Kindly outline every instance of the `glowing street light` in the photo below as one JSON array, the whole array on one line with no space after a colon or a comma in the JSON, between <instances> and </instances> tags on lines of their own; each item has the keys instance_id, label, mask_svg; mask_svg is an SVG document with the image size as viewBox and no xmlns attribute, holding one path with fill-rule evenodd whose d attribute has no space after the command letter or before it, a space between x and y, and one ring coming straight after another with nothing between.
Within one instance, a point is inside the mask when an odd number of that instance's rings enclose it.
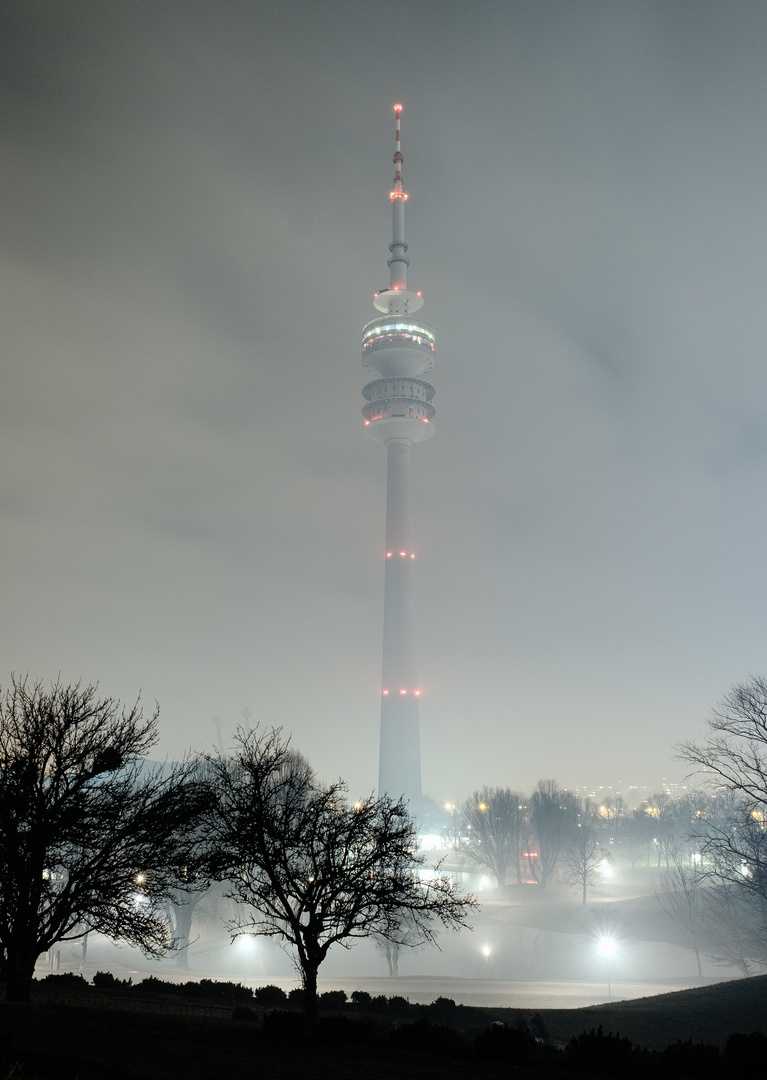
<instances>
[{"instance_id":1,"label":"glowing street light","mask_svg":"<svg viewBox=\"0 0 767 1080\"><path fill-rule=\"evenodd\" d=\"M617 947L615 939L609 936L605 936L599 939L598 944L599 951L605 958L607 976L608 992L608 998L611 997L611 974L610 961L615 954Z\"/></svg>"}]
</instances>

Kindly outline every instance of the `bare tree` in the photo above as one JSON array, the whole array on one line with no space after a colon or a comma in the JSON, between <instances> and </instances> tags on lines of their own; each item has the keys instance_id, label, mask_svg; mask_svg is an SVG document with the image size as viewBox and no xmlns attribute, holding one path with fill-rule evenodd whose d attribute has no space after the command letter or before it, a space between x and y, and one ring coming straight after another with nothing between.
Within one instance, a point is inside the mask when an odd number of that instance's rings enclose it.
<instances>
[{"instance_id":1,"label":"bare tree","mask_svg":"<svg viewBox=\"0 0 767 1080\"><path fill-rule=\"evenodd\" d=\"M205 787L195 784L192 765L147 767L143 757L157 738L157 714L146 720L138 704L127 710L112 698L98 699L96 686L54 684L47 690L42 683L13 678L9 689L0 695L0 966L9 1000L28 1000L37 957L61 941L83 938L91 930L140 947L148 955L158 956L172 944L162 906L176 887L183 887L194 855L192 844L195 826L206 805Z\"/></svg>"},{"instance_id":2,"label":"bare tree","mask_svg":"<svg viewBox=\"0 0 767 1080\"><path fill-rule=\"evenodd\" d=\"M745 976L763 972L767 966L767 944L765 929L764 913L760 904L753 904L753 895L743 891L737 882L721 880L704 890L706 900L705 915L705 934L706 946L715 962L723 965L737 967Z\"/></svg>"},{"instance_id":3,"label":"bare tree","mask_svg":"<svg viewBox=\"0 0 767 1080\"><path fill-rule=\"evenodd\" d=\"M709 788L724 790L730 794L728 814L707 818L701 846L711 865L710 873L716 880L736 883L750 898L752 905L765 912L765 927L767 931L767 743L767 679L754 675L747 683L735 684L707 720L708 736L702 743L686 742L677 748L682 759L693 765Z\"/></svg>"},{"instance_id":4,"label":"bare tree","mask_svg":"<svg viewBox=\"0 0 767 1080\"><path fill-rule=\"evenodd\" d=\"M166 905L169 928L172 936L176 967L185 971L189 969L188 957L189 947L192 942L191 932L195 909L206 894L200 889L194 892L174 890Z\"/></svg>"},{"instance_id":5,"label":"bare tree","mask_svg":"<svg viewBox=\"0 0 767 1080\"><path fill-rule=\"evenodd\" d=\"M594 887L600 879L605 863L612 863L612 853L601 843L601 825L596 806L587 799L578 817L577 825L563 854L563 862L566 873L565 882L570 886L580 888L583 907L587 902L588 890Z\"/></svg>"},{"instance_id":6,"label":"bare tree","mask_svg":"<svg viewBox=\"0 0 767 1080\"><path fill-rule=\"evenodd\" d=\"M701 945L705 933L706 913L706 893L711 891L703 889L704 879L700 870L693 863L690 855L682 851L675 851L669 857L666 869L661 873L660 886L655 889L656 898L662 909L673 922L680 933L685 943L695 954L698 977L702 977L702 968L700 955Z\"/></svg>"},{"instance_id":7,"label":"bare tree","mask_svg":"<svg viewBox=\"0 0 767 1080\"><path fill-rule=\"evenodd\" d=\"M496 878L498 889L504 888L509 864L513 865L518 884L522 884L520 855L526 820L526 810L523 796L506 788L484 787L471 795L464 805L462 813L464 824L468 832L468 845L460 849L474 865L490 870Z\"/></svg>"},{"instance_id":8,"label":"bare tree","mask_svg":"<svg viewBox=\"0 0 767 1080\"><path fill-rule=\"evenodd\" d=\"M631 816L631 812L627 803L622 795L616 794L604 798L598 810L599 816L608 826L610 843L620 843L624 838L627 822Z\"/></svg>"},{"instance_id":9,"label":"bare tree","mask_svg":"<svg viewBox=\"0 0 767 1080\"><path fill-rule=\"evenodd\" d=\"M529 800L530 822L538 844L538 864L541 888L545 889L563 851L571 841L577 827L579 800L574 793L560 788L554 780L541 780Z\"/></svg>"},{"instance_id":10,"label":"bare tree","mask_svg":"<svg viewBox=\"0 0 767 1080\"><path fill-rule=\"evenodd\" d=\"M373 935L377 951L383 955L387 963L389 977L399 977L399 958L403 949L416 950L425 944L423 937L417 926L408 926L408 913L403 913L400 924L398 940Z\"/></svg>"},{"instance_id":11,"label":"bare tree","mask_svg":"<svg viewBox=\"0 0 767 1080\"><path fill-rule=\"evenodd\" d=\"M217 854L216 874L230 883L228 894L246 909L228 926L233 935L249 932L280 937L290 947L302 979L307 1027L311 1030L317 1023L317 979L319 968L334 943L349 948L356 938L373 936L406 946L435 940L435 924L454 929L464 926L474 898L459 895L446 875L422 876L425 859L417 853L416 829L404 803L370 797L349 806L342 782L322 786L304 761L297 759L278 730L238 732L236 753L230 760L217 755L207 759L218 802L207 839Z\"/></svg>"}]
</instances>

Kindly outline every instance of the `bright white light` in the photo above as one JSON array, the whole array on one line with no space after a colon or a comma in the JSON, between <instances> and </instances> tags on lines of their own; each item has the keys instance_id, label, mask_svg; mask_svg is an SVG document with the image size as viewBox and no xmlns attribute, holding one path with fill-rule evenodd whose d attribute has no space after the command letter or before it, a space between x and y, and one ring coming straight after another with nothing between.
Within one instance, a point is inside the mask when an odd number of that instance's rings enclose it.
<instances>
[{"instance_id":1,"label":"bright white light","mask_svg":"<svg viewBox=\"0 0 767 1080\"><path fill-rule=\"evenodd\" d=\"M605 859L600 862L600 872L604 878L608 878L612 877L614 873L614 869L612 864L609 860Z\"/></svg>"},{"instance_id":2,"label":"bright white light","mask_svg":"<svg viewBox=\"0 0 767 1080\"><path fill-rule=\"evenodd\" d=\"M488 960L491 954L491 950L489 946L485 945L482 949L482 955Z\"/></svg>"},{"instance_id":3,"label":"bright white light","mask_svg":"<svg viewBox=\"0 0 767 1080\"><path fill-rule=\"evenodd\" d=\"M242 951L251 951L255 946L255 940L253 936L248 934L243 934L238 936L237 941L238 948Z\"/></svg>"},{"instance_id":4,"label":"bright white light","mask_svg":"<svg viewBox=\"0 0 767 1080\"><path fill-rule=\"evenodd\" d=\"M480 890L488 888L490 884L490 881L488 877L481 877L479 885Z\"/></svg>"},{"instance_id":5,"label":"bright white light","mask_svg":"<svg viewBox=\"0 0 767 1080\"><path fill-rule=\"evenodd\" d=\"M614 939L609 937L604 937L599 940L599 949L602 954L607 957L614 955L616 948L616 943Z\"/></svg>"}]
</instances>

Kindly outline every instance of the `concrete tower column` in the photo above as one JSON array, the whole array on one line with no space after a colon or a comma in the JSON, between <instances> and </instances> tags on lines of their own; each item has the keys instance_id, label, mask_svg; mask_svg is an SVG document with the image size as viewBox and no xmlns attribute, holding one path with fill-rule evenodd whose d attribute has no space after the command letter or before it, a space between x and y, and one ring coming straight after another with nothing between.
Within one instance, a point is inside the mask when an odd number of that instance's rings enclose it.
<instances>
[{"instance_id":1,"label":"concrete tower column","mask_svg":"<svg viewBox=\"0 0 767 1080\"><path fill-rule=\"evenodd\" d=\"M421 808L421 771L418 703L421 693L417 678L415 624L414 565L411 494L411 446L433 435L434 388L420 377L434 366L435 332L415 314L424 305L420 293L407 289L408 258L404 234L404 204L408 197L402 188L400 130L401 105L396 106L395 176L390 196L392 204L392 233L389 286L375 295L374 306L385 314L367 325L363 332L363 365L375 378L363 388L366 434L387 447L387 479L383 639L378 795L405 796L415 811Z\"/></svg>"},{"instance_id":2,"label":"concrete tower column","mask_svg":"<svg viewBox=\"0 0 767 1080\"><path fill-rule=\"evenodd\" d=\"M418 700L420 693L417 681L415 635L415 604L413 586L415 552L412 547L411 468L411 443L403 439L393 439L387 443L386 559L385 566L381 718L379 760L379 791L397 795L405 793L413 803L421 801L421 772Z\"/></svg>"}]
</instances>

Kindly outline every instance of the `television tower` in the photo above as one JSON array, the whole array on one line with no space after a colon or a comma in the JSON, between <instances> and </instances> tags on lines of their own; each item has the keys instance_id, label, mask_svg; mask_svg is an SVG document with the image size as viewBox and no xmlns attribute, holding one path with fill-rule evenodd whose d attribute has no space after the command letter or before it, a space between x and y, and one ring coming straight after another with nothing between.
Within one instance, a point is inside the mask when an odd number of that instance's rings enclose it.
<instances>
[{"instance_id":1,"label":"television tower","mask_svg":"<svg viewBox=\"0 0 767 1080\"><path fill-rule=\"evenodd\" d=\"M415 554L412 538L411 483L411 446L430 437L434 432L433 387L421 378L435 363L435 339L433 330L414 315L424 305L420 293L407 289L408 247L404 238L404 206L408 197L402 186L400 128L402 105L394 105L396 123L394 163L395 173L390 198L392 206L392 235L389 285L374 296L374 307L384 314L363 327L362 364L375 377L361 391L367 402L363 409L366 434L387 447L387 481L383 644L378 794L398 798L404 794L416 811L421 805L421 780L417 669L415 651L413 582Z\"/></svg>"}]
</instances>

